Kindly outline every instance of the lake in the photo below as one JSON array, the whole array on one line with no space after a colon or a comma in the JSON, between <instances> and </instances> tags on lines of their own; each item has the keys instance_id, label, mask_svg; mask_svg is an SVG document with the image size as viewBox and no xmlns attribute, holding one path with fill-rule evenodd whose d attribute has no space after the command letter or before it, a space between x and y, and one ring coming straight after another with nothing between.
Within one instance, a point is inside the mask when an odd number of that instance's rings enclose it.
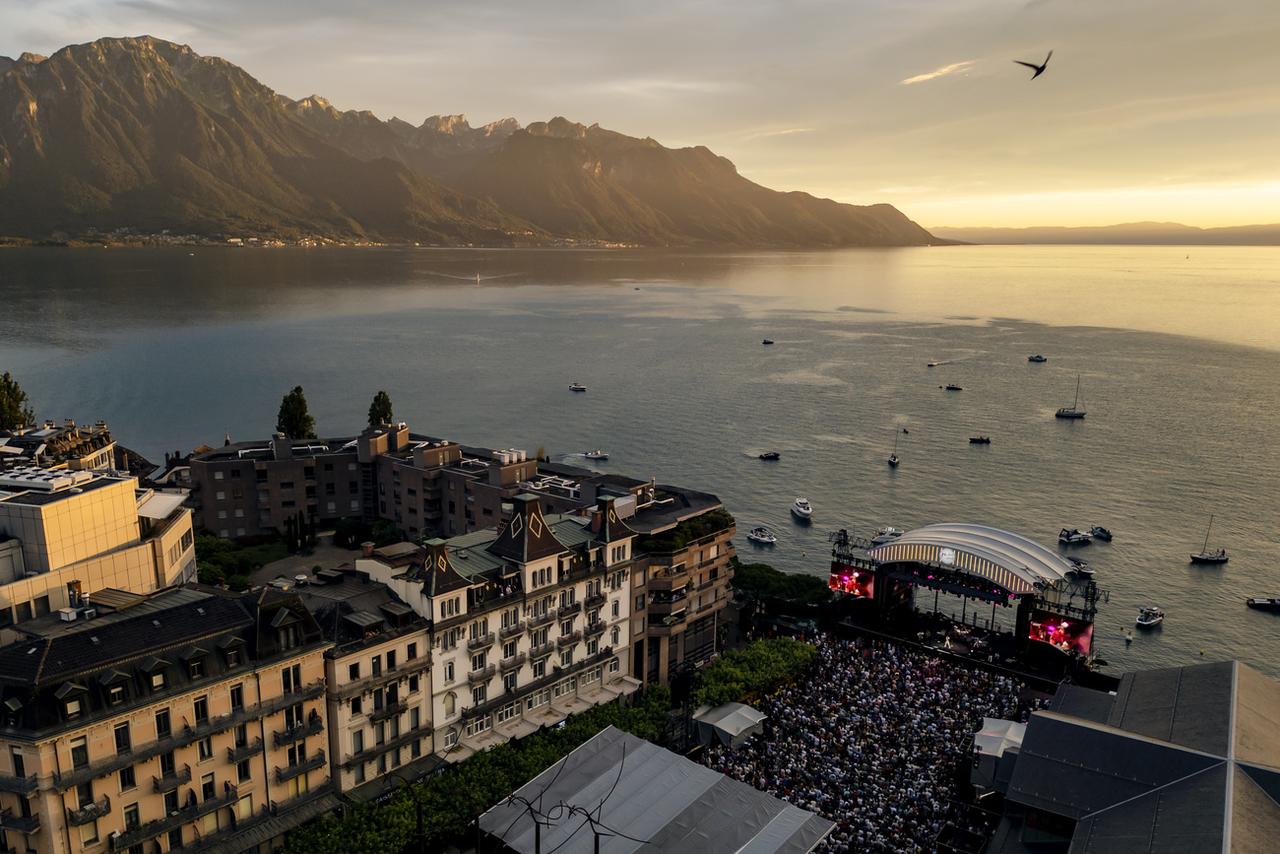
<instances>
[{"instance_id":1,"label":"lake","mask_svg":"<svg viewBox=\"0 0 1280 854\"><path fill-rule=\"evenodd\" d=\"M739 538L741 557L826 577L829 531L969 520L1008 528L1053 546L1059 527L1108 526L1116 540L1080 548L1108 596L1099 613L1097 639L1115 669L1237 657L1280 676L1280 617L1244 609L1246 595L1280 595L1280 352L1280 248L1009 246L794 253L402 249L0 249L0 368L18 376L43 418L106 419L121 442L159 461L165 451L270 435L281 394L302 383L322 436L358 432L373 393L384 387L413 430L478 445L517 446L585 466L580 452L601 446L612 455L600 468L716 492L745 529L761 523L776 529L780 543L764 551ZM1233 554L1225 568L1191 567L1211 513L1217 514L1212 541ZM1122 643L1139 604L1157 603L1168 614L1162 629ZM816 507L811 528L793 525L787 508L801 494ZM1063 423L1052 412L1072 402L1078 377L1087 419ZM884 463L897 435L902 465L893 471ZM755 459L763 449L783 453L777 464ZM989 447L967 443L978 432L993 437ZM566 390L574 380L589 386L587 395Z\"/></svg>"}]
</instances>

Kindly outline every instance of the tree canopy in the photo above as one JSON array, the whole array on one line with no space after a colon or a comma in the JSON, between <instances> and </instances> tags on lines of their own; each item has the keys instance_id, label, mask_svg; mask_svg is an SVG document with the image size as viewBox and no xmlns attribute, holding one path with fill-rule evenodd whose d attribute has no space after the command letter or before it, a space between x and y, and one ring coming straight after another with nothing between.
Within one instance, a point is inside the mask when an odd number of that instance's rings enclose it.
<instances>
[{"instance_id":1,"label":"tree canopy","mask_svg":"<svg viewBox=\"0 0 1280 854\"><path fill-rule=\"evenodd\" d=\"M278 414L276 430L292 439L316 439L314 418L310 415L303 389L299 384L283 397Z\"/></svg>"},{"instance_id":2,"label":"tree canopy","mask_svg":"<svg viewBox=\"0 0 1280 854\"><path fill-rule=\"evenodd\" d=\"M387 425L392 423L393 411L391 398L385 390L379 390L373 398L368 411L368 422L369 426Z\"/></svg>"},{"instance_id":3,"label":"tree canopy","mask_svg":"<svg viewBox=\"0 0 1280 854\"><path fill-rule=\"evenodd\" d=\"M816 657L816 650L812 645L790 638L782 637L756 641L741 649L724 654L701 671L698 686L694 693L694 705L717 706L727 702L748 702L800 677Z\"/></svg>"},{"instance_id":4,"label":"tree canopy","mask_svg":"<svg viewBox=\"0 0 1280 854\"><path fill-rule=\"evenodd\" d=\"M34 412L28 405L28 397L16 380L6 371L0 377L0 429L7 430L13 430L34 424Z\"/></svg>"}]
</instances>

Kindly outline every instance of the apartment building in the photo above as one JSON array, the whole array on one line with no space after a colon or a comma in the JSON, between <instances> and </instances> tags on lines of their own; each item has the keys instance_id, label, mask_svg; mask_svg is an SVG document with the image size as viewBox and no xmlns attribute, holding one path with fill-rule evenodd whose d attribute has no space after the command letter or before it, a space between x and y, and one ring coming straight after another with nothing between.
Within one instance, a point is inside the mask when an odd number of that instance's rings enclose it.
<instances>
[{"instance_id":1,"label":"apartment building","mask_svg":"<svg viewBox=\"0 0 1280 854\"><path fill-rule=\"evenodd\" d=\"M628 675L630 602L631 544L636 535L619 520L612 497L605 497L593 512L582 515L544 515L540 496L523 494L513 497L509 519L500 527L426 543L421 563L376 554L356 561L356 567L391 587L403 600L431 622L431 719L436 753L449 761L459 761L482 749L559 722L575 712L634 692L640 684Z\"/></svg>"},{"instance_id":2,"label":"apartment building","mask_svg":"<svg viewBox=\"0 0 1280 854\"><path fill-rule=\"evenodd\" d=\"M325 652L326 700L331 777L340 793L355 800L372 801L399 784L414 780L440 764L433 754L433 730L431 725L430 652L430 624L386 586L353 569L323 571L308 585L296 589L300 598L314 616L325 638L334 645Z\"/></svg>"},{"instance_id":3,"label":"apartment building","mask_svg":"<svg viewBox=\"0 0 1280 854\"><path fill-rule=\"evenodd\" d=\"M185 495L140 488L136 478L108 471L95 472L27 467L0 471L0 625L22 621L68 607L77 607L100 590L114 589L143 594L192 580L196 574L191 512L183 506Z\"/></svg>"},{"instance_id":4,"label":"apartment building","mask_svg":"<svg viewBox=\"0 0 1280 854\"><path fill-rule=\"evenodd\" d=\"M325 652L331 645L296 595L267 590L238 595L188 586L147 596L115 595L112 604L39 618L7 630L18 637L0 648L0 844L5 850L37 852L242 852L267 846L283 832L335 807L326 753Z\"/></svg>"},{"instance_id":5,"label":"apartment building","mask_svg":"<svg viewBox=\"0 0 1280 854\"><path fill-rule=\"evenodd\" d=\"M225 539L268 535L283 528L285 518L301 513L331 522L341 518L390 521L413 539L429 536L448 537L500 524L503 506L520 491L540 495L548 512L566 512L584 506L579 480L593 476L590 471L536 461L519 449L498 450L464 447L458 443L411 433L406 423L371 427L357 437L320 440L292 440L279 436L267 441L234 443L193 455L189 463L196 525Z\"/></svg>"},{"instance_id":6,"label":"apartment building","mask_svg":"<svg viewBox=\"0 0 1280 854\"><path fill-rule=\"evenodd\" d=\"M116 443L106 423L101 420L93 425L77 425L75 421L68 420L61 425L48 421L39 426L0 434L0 469L16 467L34 467L82 471L116 468Z\"/></svg>"}]
</instances>

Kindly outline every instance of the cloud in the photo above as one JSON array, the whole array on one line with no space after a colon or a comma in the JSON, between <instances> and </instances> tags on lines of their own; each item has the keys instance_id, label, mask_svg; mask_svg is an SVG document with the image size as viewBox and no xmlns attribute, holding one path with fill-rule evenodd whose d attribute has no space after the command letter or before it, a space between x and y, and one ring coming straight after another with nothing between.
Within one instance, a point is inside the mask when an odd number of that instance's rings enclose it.
<instances>
[{"instance_id":1,"label":"cloud","mask_svg":"<svg viewBox=\"0 0 1280 854\"><path fill-rule=\"evenodd\" d=\"M900 81L900 85L913 85L956 74L965 72L975 65L975 61L970 60L946 65L932 71L910 77Z\"/></svg>"},{"instance_id":2,"label":"cloud","mask_svg":"<svg viewBox=\"0 0 1280 854\"><path fill-rule=\"evenodd\" d=\"M780 129L754 132L745 136L743 140L750 140L773 137L816 132L817 129L812 127L793 127Z\"/></svg>"}]
</instances>

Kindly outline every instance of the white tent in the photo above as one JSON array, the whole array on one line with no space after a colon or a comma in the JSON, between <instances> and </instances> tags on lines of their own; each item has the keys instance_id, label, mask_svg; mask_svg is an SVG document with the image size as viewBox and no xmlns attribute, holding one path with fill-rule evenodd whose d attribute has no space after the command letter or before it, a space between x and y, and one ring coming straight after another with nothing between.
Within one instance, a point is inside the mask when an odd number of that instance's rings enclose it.
<instances>
[{"instance_id":1,"label":"white tent","mask_svg":"<svg viewBox=\"0 0 1280 854\"><path fill-rule=\"evenodd\" d=\"M1011 760L1019 752L1026 729L1025 724L1007 720L984 717L982 729L974 735L974 749L975 755L970 774L971 783L980 790L997 790L1001 781L1007 782L1007 774L1012 768L1011 761L1001 763L1007 752ZM1001 769L1002 763L1006 773L1002 774Z\"/></svg>"},{"instance_id":2,"label":"white tent","mask_svg":"<svg viewBox=\"0 0 1280 854\"><path fill-rule=\"evenodd\" d=\"M736 748L752 736L761 732L766 715L747 705L734 702L715 707L703 706L692 716L697 726L698 740L705 746L717 743Z\"/></svg>"}]
</instances>

